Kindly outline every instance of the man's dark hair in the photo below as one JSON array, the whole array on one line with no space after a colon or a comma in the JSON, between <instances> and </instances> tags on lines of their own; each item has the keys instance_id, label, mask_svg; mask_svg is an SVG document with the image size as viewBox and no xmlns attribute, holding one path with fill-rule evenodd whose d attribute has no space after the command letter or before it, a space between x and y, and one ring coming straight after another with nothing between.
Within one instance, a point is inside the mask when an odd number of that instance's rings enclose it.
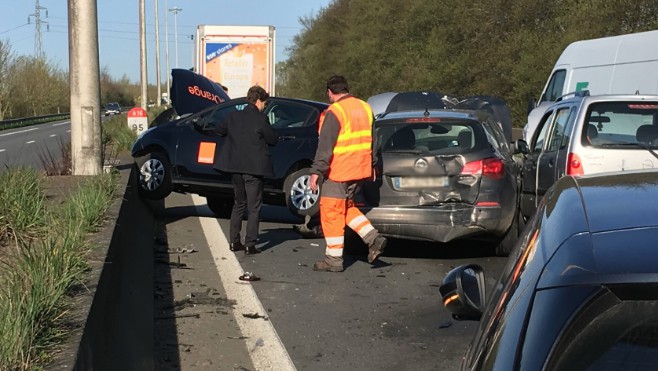
<instances>
[{"instance_id":1,"label":"man's dark hair","mask_svg":"<svg viewBox=\"0 0 658 371\"><path fill-rule=\"evenodd\" d=\"M349 88L347 80L344 76L334 75L328 79L327 84L327 88L334 94L349 93Z\"/></svg>"},{"instance_id":2,"label":"man's dark hair","mask_svg":"<svg viewBox=\"0 0 658 371\"><path fill-rule=\"evenodd\" d=\"M255 104L257 100L261 100L263 102L267 101L269 99L269 95L265 90L265 89L258 85L256 85L249 88L247 95L247 101L250 103Z\"/></svg>"}]
</instances>

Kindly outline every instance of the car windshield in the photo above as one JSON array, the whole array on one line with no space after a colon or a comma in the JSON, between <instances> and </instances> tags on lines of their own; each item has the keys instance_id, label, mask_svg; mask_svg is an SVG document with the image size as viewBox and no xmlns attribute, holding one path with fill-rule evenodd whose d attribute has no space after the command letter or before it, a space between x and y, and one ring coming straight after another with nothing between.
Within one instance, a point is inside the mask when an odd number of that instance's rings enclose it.
<instances>
[{"instance_id":1,"label":"car windshield","mask_svg":"<svg viewBox=\"0 0 658 371\"><path fill-rule=\"evenodd\" d=\"M425 153L434 154L446 154L470 152L482 148L482 142L487 140L482 128L469 122L451 123L438 122L434 123L424 123L388 122L375 125L376 142L378 151L389 153L408 153L421 154Z\"/></svg>"},{"instance_id":2,"label":"car windshield","mask_svg":"<svg viewBox=\"0 0 658 371\"><path fill-rule=\"evenodd\" d=\"M106 107L107 109L112 110L116 110L120 109L120 107L118 103L108 103Z\"/></svg>"},{"instance_id":3,"label":"car windshield","mask_svg":"<svg viewBox=\"0 0 658 371\"><path fill-rule=\"evenodd\" d=\"M585 124L583 131L583 143L593 146L610 147L615 145L626 146L630 144L639 144L639 148L645 147L658 148L658 102L646 102L604 102L591 104L586 115Z\"/></svg>"}]
</instances>

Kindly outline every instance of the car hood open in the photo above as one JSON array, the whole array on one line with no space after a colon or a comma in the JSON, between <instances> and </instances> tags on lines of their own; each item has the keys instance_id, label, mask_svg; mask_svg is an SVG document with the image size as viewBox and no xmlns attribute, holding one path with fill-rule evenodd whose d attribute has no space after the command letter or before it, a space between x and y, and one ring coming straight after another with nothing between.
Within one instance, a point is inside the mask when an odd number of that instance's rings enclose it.
<instances>
[{"instance_id":1,"label":"car hood open","mask_svg":"<svg viewBox=\"0 0 658 371\"><path fill-rule=\"evenodd\" d=\"M221 85L197 73L184 69L172 69L172 83L170 91L172 105L179 116L196 112L231 99L223 89Z\"/></svg>"}]
</instances>

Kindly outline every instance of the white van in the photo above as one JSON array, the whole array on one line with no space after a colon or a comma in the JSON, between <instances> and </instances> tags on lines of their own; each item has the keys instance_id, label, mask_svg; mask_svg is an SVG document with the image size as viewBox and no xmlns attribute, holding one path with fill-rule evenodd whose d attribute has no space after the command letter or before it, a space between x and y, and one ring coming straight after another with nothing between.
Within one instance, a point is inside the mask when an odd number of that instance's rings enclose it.
<instances>
[{"instance_id":1,"label":"white van","mask_svg":"<svg viewBox=\"0 0 658 371\"><path fill-rule=\"evenodd\" d=\"M559 97L574 92L588 89L591 95L608 94L658 94L658 30L646 32L579 41L573 43L567 46L557 61L547 83L535 108L529 113L528 120L523 133L523 138L529 143L533 133L547 107Z\"/></svg>"}]
</instances>

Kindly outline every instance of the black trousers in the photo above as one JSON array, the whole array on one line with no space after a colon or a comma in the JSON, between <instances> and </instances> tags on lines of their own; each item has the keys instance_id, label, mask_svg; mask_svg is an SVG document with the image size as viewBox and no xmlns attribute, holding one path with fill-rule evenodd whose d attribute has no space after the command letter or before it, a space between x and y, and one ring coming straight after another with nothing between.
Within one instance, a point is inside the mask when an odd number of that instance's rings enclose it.
<instances>
[{"instance_id":1,"label":"black trousers","mask_svg":"<svg viewBox=\"0 0 658 371\"><path fill-rule=\"evenodd\" d=\"M256 246L259 228L259 217L263 196L263 178L247 174L232 174L232 181L234 189L234 196L235 200L232 211L230 223L230 243L235 243L240 242L241 237L242 221L245 211L247 211L247 222L245 242L244 246Z\"/></svg>"}]
</instances>

